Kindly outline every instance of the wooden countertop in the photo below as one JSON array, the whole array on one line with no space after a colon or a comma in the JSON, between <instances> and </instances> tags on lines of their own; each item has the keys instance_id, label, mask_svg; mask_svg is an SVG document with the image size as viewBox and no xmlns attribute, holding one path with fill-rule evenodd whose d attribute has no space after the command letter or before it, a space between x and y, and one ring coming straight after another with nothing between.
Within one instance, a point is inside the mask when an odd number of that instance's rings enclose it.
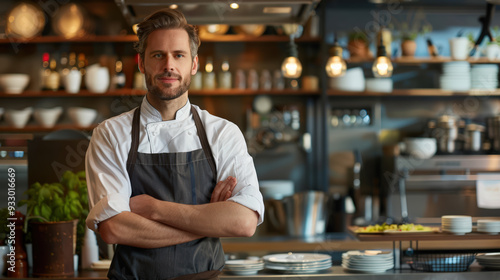
<instances>
[{"instance_id":1,"label":"wooden countertop","mask_svg":"<svg viewBox=\"0 0 500 280\"><path fill-rule=\"evenodd\" d=\"M259 271L257 275L244 276L232 275L226 272L221 273L220 279L240 279L255 280L264 278L281 279L315 279L319 280L328 279L349 280L367 279L376 280L398 280L403 278L407 280L418 280L423 279L427 280L452 279L462 279L481 280L500 279L500 271L490 271L484 270L479 267L471 267L467 272L423 272L405 269L403 270L389 270L383 273L372 274L368 273L359 274L346 272L341 266L334 266L330 269L313 274L284 274L266 270ZM96 280L107 279L106 275L108 271L89 271L85 270L77 272L73 277L54 277L49 279L58 279L63 280L68 279L91 280ZM42 279L29 277L30 278L17 278L20 279Z\"/></svg>"}]
</instances>

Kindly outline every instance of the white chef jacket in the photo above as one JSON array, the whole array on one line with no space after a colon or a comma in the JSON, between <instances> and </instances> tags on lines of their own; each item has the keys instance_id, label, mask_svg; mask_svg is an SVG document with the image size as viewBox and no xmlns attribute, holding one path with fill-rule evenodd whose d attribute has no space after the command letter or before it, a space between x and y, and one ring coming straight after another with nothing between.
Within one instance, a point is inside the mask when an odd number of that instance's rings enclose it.
<instances>
[{"instance_id":1,"label":"white chef jacket","mask_svg":"<svg viewBox=\"0 0 500 280\"><path fill-rule=\"evenodd\" d=\"M131 144L131 129L134 110L127 112L104 121L95 128L86 155L86 172L89 195L90 212L86 221L88 227L96 232L99 223L124 211L130 211L129 201L132 191L126 165ZM258 225L263 222L264 206L252 157L248 154L245 140L242 133L236 125L224 119L214 116L195 106L204 125L209 143L216 163L217 173L217 182L224 180L229 176L237 178L237 184L229 201L233 201L259 213ZM190 102L177 111L174 120L163 121L159 112L144 98L141 107L139 147L137 152L154 154L163 153L188 152L202 148L190 110L191 106Z\"/></svg>"}]
</instances>

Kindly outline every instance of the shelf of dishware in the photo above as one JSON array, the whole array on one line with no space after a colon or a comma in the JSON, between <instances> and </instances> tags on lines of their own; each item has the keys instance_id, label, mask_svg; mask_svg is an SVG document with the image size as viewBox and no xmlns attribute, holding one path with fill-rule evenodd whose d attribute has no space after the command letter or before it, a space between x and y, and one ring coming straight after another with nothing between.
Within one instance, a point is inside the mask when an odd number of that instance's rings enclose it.
<instances>
[{"instance_id":1,"label":"shelf of dishware","mask_svg":"<svg viewBox=\"0 0 500 280\"><path fill-rule=\"evenodd\" d=\"M18 94L11 94L3 92L0 92L0 98L5 97L13 98L20 97L18 98L31 97L99 97L122 96L141 96L146 94L146 90L138 89L132 89L129 88L125 89L121 89L111 90L104 93L94 93L87 90L80 90L77 94L69 93L63 90L53 91L48 90L44 91L36 91L28 90ZM271 90L233 89L215 89L211 90L189 90L189 95L194 96L228 96L251 95L259 95L263 94L274 95L320 95L320 90L314 90L293 89L275 90Z\"/></svg>"},{"instance_id":2,"label":"shelf of dishware","mask_svg":"<svg viewBox=\"0 0 500 280\"><path fill-rule=\"evenodd\" d=\"M459 60L454 60L450 57L438 56L440 57L403 57L391 58L392 63L412 65L427 64L438 64L455 61ZM475 58L473 57L465 60L472 64L481 64L496 63L500 63L500 59L496 59L492 60L485 57L481 57ZM346 60L346 62L355 64L356 63L373 63L374 59L360 58L351 58Z\"/></svg>"},{"instance_id":3,"label":"shelf of dishware","mask_svg":"<svg viewBox=\"0 0 500 280\"><path fill-rule=\"evenodd\" d=\"M22 38L0 38L0 44L13 44L17 43L22 44L51 43L97 43L116 42L120 43L135 42L138 40L137 35L131 34L126 35L111 35L107 36L99 35L90 35L79 37L66 38L62 36L42 36L24 39ZM215 35L205 36L200 40L203 42L276 42L286 42L290 41L290 37L283 35L270 35L254 36L242 34L231 34L229 35ZM303 36L294 40L297 44L301 42L306 43L320 43L322 38L318 37Z\"/></svg>"},{"instance_id":4,"label":"shelf of dishware","mask_svg":"<svg viewBox=\"0 0 500 280\"><path fill-rule=\"evenodd\" d=\"M330 89L327 91L327 95L332 96L349 96L362 97L366 96L381 97L406 96L429 97L454 96L500 96L500 89L492 90L481 90L457 91L437 89L433 88L425 89L412 88L414 89L393 89L391 93L368 91L347 91Z\"/></svg>"},{"instance_id":5,"label":"shelf of dishware","mask_svg":"<svg viewBox=\"0 0 500 280\"><path fill-rule=\"evenodd\" d=\"M93 124L89 126L84 127L73 124L57 124L51 127L46 127L39 125L34 124L32 125L27 125L21 128L17 128L13 126L0 126L0 133L4 132L13 133L18 133L41 132L50 132L65 129L73 129L77 130L90 131L95 128L98 124Z\"/></svg>"}]
</instances>

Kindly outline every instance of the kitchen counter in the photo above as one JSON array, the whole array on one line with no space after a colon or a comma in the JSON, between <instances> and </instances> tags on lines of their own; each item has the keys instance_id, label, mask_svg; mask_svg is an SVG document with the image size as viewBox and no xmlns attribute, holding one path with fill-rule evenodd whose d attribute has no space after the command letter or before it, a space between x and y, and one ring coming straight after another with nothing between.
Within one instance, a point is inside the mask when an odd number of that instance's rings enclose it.
<instances>
[{"instance_id":1,"label":"kitchen counter","mask_svg":"<svg viewBox=\"0 0 500 280\"><path fill-rule=\"evenodd\" d=\"M405 248L412 247L411 238L403 237L372 235L362 241L352 234L348 233L329 233L323 236L308 238L296 238L284 236L256 236L249 238L222 238L222 243L225 253L238 253L243 252L260 256L269 252L303 252L310 251L314 252L377 249L393 249L394 244L393 240L399 244L401 241L401 248ZM418 248L424 250L470 249L473 250L481 250L500 249L500 235L473 234L461 236L456 236L444 234L437 234L428 239L421 235L419 237Z\"/></svg>"},{"instance_id":2,"label":"kitchen counter","mask_svg":"<svg viewBox=\"0 0 500 280\"><path fill-rule=\"evenodd\" d=\"M483 270L477 266L471 267L467 272L422 272L411 270L390 270L384 273L370 274L358 274L345 272L343 268L339 266L335 266L318 274L285 274L277 273L267 270L260 271L258 274L249 276L241 276L224 273L220 276L220 279L240 279L255 280L264 278L275 279L315 279L319 280L335 278L341 280L354 280L358 279L383 280L399 280L403 278L406 280L418 280L423 279L428 280L437 279L466 279L481 280L500 279L500 270L496 271L491 271ZM78 279L97 280L106 279L106 271L80 271L72 277L49 278L52 279ZM39 278L23 278L26 279L41 279Z\"/></svg>"}]
</instances>

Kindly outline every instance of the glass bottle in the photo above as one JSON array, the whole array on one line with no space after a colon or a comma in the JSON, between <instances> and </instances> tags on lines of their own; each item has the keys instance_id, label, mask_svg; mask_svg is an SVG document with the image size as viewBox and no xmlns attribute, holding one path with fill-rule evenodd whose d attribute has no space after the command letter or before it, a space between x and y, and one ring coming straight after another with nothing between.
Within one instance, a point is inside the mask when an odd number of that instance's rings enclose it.
<instances>
[{"instance_id":1,"label":"glass bottle","mask_svg":"<svg viewBox=\"0 0 500 280\"><path fill-rule=\"evenodd\" d=\"M115 73L112 79L112 88L117 89L119 89L125 87L126 77L124 73L123 72L123 63L121 59L119 58L118 58L115 64Z\"/></svg>"},{"instance_id":2,"label":"glass bottle","mask_svg":"<svg viewBox=\"0 0 500 280\"><path fill-rule=\"evenodd\" d=\"M229 70L229 63L227 59L227 58L222 62L221 69L223 71L219 72L218 83L219 84L219 88L224 89L231 89L232 87L232 76L230 71Z\"/></svg>"},{"instance_id":3,"label":"glass bottle","mask_svg":"<svg viewBox=\"0 0 500 280\"><path fill-rule=\"evenodd\" d=\"M49 53L43 53L42 58L42 64L41 75L40 88L43 90L47 89L47 88L46 84L47 78L50 74L50 70L49 63L50 57Z\"/></svg>"},{"instance_id":4,"label":"glass bottle","mask_svg":"<svg viewBox=\"0 0 500 280\"><path fill-rule=\"evenodd\" d=\"M66 53L64 53L61 55L59 67L60 83L60 88L63 89L64 89L65 85L65 78L68 74L69 73L68 62L68 57Z\"/></svg>"},{"instance_id":5,"label":"glass bottle","mask_svg":"<svg viewBox=\"0 0 500 280\"><path fill-rule=\"evenodd\" d=\"M85 55L84 53L79 53L78 56L77 63L77 67L81 74L81 80L83 81L85 81L86 68L87 64L86 60ZM82 82L82 87L86 86L85 85L85 84L86 83Z\"/></svg>"},{"instance_id":6,"label":"glass bottle","mask_svg":"<svg viewBox=\"0 0 500 280\"><path fill-rule=\"evenodd\" d=\"M216 85L215 78L215 74L213 71L213 61L211 57L208 57L205 66L205 71L203 81L203 88L206 89L215 89Z\"/></svg>"},{"instance_id":7,"label":"glass bottle","mask_svg":"<svg viewBox=\"0 0 500 280\"><path fill-rule=\"evenodd\" d=\"M71 70L78 70L76 57L76 53L73 52L69 54L68 65L68 69Z\"/></svg>"},{"instance_id":8,"label":"glass bottle","mask_svg":"<svg viewBox=\"0 0 500 280\"><path fill-rule=\"evenodd\" d=\"M46 82L46 89L51 90L55 91L59 89L60 83L60 75L58 71L57 70L57 63L55 58L51 58L49 65L50 69L50 73L47 77Z\"/></svg>"},{"instance_id":9,"label":"glass bottle","mask_svg":"<svg viewBox=\"0 0 500 280\"><path fill-rule=\"evenodd\" d=\"M191 80L190 89L195 90L201 90L203 87L203 75L200 70L200 63L198 63L197 66L197 70L196 74L192 76Z\"/></svg>"}]
</instances>

